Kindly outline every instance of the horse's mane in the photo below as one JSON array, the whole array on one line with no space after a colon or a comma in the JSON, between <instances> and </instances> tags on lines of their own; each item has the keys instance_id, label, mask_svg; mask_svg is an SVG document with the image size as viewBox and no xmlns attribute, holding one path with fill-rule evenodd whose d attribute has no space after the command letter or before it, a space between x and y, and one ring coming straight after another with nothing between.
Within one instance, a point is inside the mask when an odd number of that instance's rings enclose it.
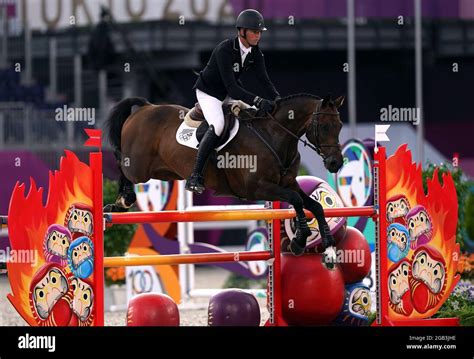
<instances>
[{"instance_id":1,"label":"horse's mane","mask_svg":"<svg viewBox=\"0 0 474 359\"><path fill-rule=\"evenodd\" d=\"M287 101L298 97L309 98L318 99L316 100L320 100L322 99L318 96L312 94L306 93L297 93L299 94L294 94L278 99L276 102L277 105L281 105L282 103Z\"/></svg>"}]
</instances>

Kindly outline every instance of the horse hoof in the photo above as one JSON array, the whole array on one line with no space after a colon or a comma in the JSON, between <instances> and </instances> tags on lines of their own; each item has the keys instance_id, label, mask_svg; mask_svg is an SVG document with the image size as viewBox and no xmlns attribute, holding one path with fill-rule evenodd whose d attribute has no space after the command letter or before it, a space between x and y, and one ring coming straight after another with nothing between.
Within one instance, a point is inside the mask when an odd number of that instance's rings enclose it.
<instances>
[{"instance_id":1,"label":"horse hoof","mask_svg":"<svg viewBox=\"0 0 474 359\"><path fill-rule=\"evenodd\" d=\"M300 256L304 253L305 247L301 247L301 246L297 244L295 240L291 240L289 247L290 250L292 254L296 256Z\"/></svg>"},{"instance_id":2,"label":"horse hoof","mask_svg":"<svg viewBox=\"0 0 474 359\"><path fill-rule=\"evenodd\" d=\"M325 266L330 270L334 269L336 265L337 261L335 248L331 246L327 248L324 252L322 258L324 267Z\"/></svg>"},{"instance_id":3,"label":"horse hoof","mask_svg":"<svg viewBox=\"0 0 474 359\"><path fill-rule=\"evenodd\" d=\"M199 195L203 193L205 189L204 187L188 185L186 185L185 188L187 190L194 193L199 194Z\"/></svg>"}]
</instances>

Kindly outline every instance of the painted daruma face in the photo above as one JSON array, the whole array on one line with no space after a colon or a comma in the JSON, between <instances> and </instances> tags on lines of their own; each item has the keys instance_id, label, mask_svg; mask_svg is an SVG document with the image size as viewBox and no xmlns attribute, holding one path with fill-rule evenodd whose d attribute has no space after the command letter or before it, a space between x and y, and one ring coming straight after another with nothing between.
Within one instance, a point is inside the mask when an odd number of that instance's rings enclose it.
<instances>
[{"instance_id":1,"label":"painted daruma face","mask_svg":"<svg viewBox=\"0 0 474 359\"><path fill-rule=\"evenodd\" d=\"M415 252L413 256L410 284L413 302L415 309L421 313L425 313L439 304L443 297L446 287L446 268L445 261L441 254L434 248L426 246L420 246Z\"/></svg>"},{"instance_id":2,"label":"painted daruma face","mask_svg":"<svg viewBox=\"0 0 474 359\"><path fill-rule=\"evenodd\" d=\"M306 193L313 199L321 204L324 209L343 207L344 205L337 192L326 182L319 178L312 176L298 176L297 181L302 189ZM321 235L317 219L313 218L308 220L308 225L311 231L311 235L307 239L307 248L312 248L321 242ZM346 222L345 217L328 217L326 220L332 234L336 233ZM289 219L284 221L284 228L288 238L294 238L296 231L296 221L293 219Z\"/></svg>"},{"instance_id":3,"label":"painted daruma face","mask_svg":"<svg viewBox=\"0 0 474 359\"><path fill-rule=\"evenodd\" d=\"M33 290L33 302L36 310L40 318L44 320L48 318L54 306L58 301L61 298L67 293L68 289L67 281L65 275L57 268L50 269L36 285Z\"/></svg>"},{"instance_id":4,"label":"painted daruma face","mask_svg":"<svg viewBox=\"0 0 474 359\"><path fill-rule=\"evenodd\" d=\"M91 236L93 231L93 227L92 214L91 210L84 205L76 204L70 207L66 220L67 220L66 225L70 232L75 233L80 233L87 236Z\"/></svg>"},{"instance_id":5,"label":"painted daruma face","mask_svg":"<svg viewBox=\"0 0 474 359\"><path fill-rule=\"evenodd\" d=\"M399 219L403 219L403 222L405 222L404 218L410 210L410 206L407 198L403 195L399 195L391 198L387 201L386 214L387 212L387 218L389 222L393 222Z\"/></svg>"},{"instance_id":6,"label":"painted daruma face","mask_svg":"<svg viewBox=\"0 0 474 359\"><path fill-rule=\"evenodd\" d=\"M392 303L397 304L401 302L403 296L409 289L409 283L408 279L409 271L409 264L404 262L398 267L398 268L390 273L389 278L389 285L390 299Z\"/></svg>"},{"instance_id":7,"label":"painted daruma face","mask_svg":"<svg viewBox=\"0 0 474 359\"><path fill-rule=\"evenodd\" d=\"M92 253L91 248L88 243L84 243L79 246L75 247L72 252L72 261L74 265L74 268L78 268L84 262L92 257Z\"/></svg>"},{"instance_id":8,"label":"painted daruma face","mask_svg":"<svg viewBox=\"0 0 474 359\"><path fill-rule=\"evenodd\" d=\"M389 270L388 286L389 292L389 305L392 310L401 315L410 315L413 310L413 306L410 295L409 277L410 267L410 262L406 259L403 260L391 267Z\"/></svg>"},{"instance_id":9,"label":"painted daruma face","mask_svg":"<svg viewBox=\"0 0 474 359\"><path fill-rule=\"evenodd\" d=\"M68 263L71 270L76 277L83 278L87 278L92 274L94 265L94 255L93 246L91 241L88 237L82 236L73 241L69 248L68 253Z\"/></svg>"},{"instance_id":10,"label":"painted daruma face","mask_svg":"<svg viewBox=\"0 0 474 359\"><path fill-rule=\"evenodd\" d=\"M412 266L412 270L413 278L417 280L421 281L435 294L439 294L443 286L444 282L446 273L445 272L444 264L436 259L431 258L428 252L422 250L414 258Z\"/></svg>"},{"instance_id":11,"label":"painted daruma face","mask_svg":"<svg viewBox=\"0 0 474 359\"><path fill-rule=\"evenodd\" d=\"M388 255L389 259L393 262L397 262L406 257L410 248L410 238L409 233L405 226L401 224L397 223L393 223L388 226L387 231L387 237Z\"/></svg>"},{"instance_id":12,"label":"painted daruma face","mask_svg":"<svg viewBox=\"0 0 474 359\"><path fill-rule=\"evenodd\" d=\"M389 231L388 240L395 245L401 250L399 251L405 251L408 245L408 236L406 232L398 229L394 227L394 228L390 229Z\"/></svg>"},{"instance_id":13,"label":"painted daruma face","mask_svg":"<svg viewBox=\"0 0 474 359\"><path fill-rule=\"evenodd\" d=\"M43 245L43 251L45 258L46 262L59 264L63 267L67 265L67 254L72 238L72 236L69 230L61 225L53 224L48 229L46 233L45 238Z\"/></svg>"},{"instance_id":14,"label":"painted daruma face","mask_svg":"<svg viewBox=\"0 0 474 359\"><path fill-rule=\"evenodd\" d=\"M351 295L350 302L350 311L355 314L362 316L367 317L370 311L371 302L369 290L366 288L362 287L355 289Z\"/></svg>"},{"instance_id":15,"label":"painted daruma face","mask_svg":"<svg viewBox=\"0 0 474 359\"><path fill-rule=\"evenodd\" d=\"M68 249L70 244L70 237L66 236L68 235L57 231L52 231L48 236L47 247L51 254L58 256L64 259L66 258Z\"/></svg>"},{"instance_id":16,"label":"painted daruma face","mask_svg":"<svg viewBox=\"0 0 474 359\"><path fill-rule=\"evenodd\" d=\"M411 216L408 220L408 225L411 236L411 237L416 238L423 234L424 234L428 233L431 229L431 221L429 218L428 213L423 210L418 213L418 214Z\"/></svg>"},{"instance_id":17,"label":"painted daruma face","mask_svg":"<svg viewBox=\"0 0 474 359\"><path fill-rule=\"evenodd\" d=\"M82 322L86 321L92 313L93 301L93 290L91 286L87 283L77 278L73 278L71 282L71 286L73 291L73 300L72 307L74 312Z\"/></svg>"},{"instance_id":18,"label":"painted daruma face","mask_svg":"<svg viewBox=\"0 0 474 359\"><path fill-rule=\"evenodd\" d=\"M411 248L415 249L422 245L426 244L431 241L433 231L431 218L426 209L422 205L417 205L411 210L409 212L406 217L407 219L407 226L409 230L411 241Z\"/></svg>"}]
</instances>

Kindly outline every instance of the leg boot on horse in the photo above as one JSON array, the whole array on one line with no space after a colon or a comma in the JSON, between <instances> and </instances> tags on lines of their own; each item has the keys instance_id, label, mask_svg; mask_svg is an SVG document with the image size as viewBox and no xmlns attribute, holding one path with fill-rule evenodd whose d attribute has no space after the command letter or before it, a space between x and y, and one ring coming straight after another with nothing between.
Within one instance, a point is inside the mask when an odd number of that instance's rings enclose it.
<instances>
[{"instance_id":1,"label":"leg boot on horse","mask_svg":"<svg viewBox=\"0 0 474 359\"><path fill-rule=\"evenodd\" d=\"M203 173L205 169L207 163L211 154L218 142L219 138L220 137L215 134L213 125L210 125L202 139L199 145L194 168L192 174L186 182L185 189L200 194L205 190Z\"/></svg>"}]
</instances>

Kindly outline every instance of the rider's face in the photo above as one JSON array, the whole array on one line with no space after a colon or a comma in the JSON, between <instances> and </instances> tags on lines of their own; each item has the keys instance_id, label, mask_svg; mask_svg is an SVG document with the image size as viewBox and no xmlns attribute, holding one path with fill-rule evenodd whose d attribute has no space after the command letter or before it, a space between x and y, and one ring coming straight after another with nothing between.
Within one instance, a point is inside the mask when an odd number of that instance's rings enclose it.
<instances>
[{"instance_id":1,"label":"rider's face","mask_svg":"<svg viewBox=\"0 0 474 359\"><path fill-rule=\"evenodd\" d=\"M246 40L250 46L254 46L257 45L260 39L262 32L263 31L257 30L247 29L246 36ZM240 31L241 36L244 36L244 31L246 30L242 29Z\"/></svg>"}]
</instances>

